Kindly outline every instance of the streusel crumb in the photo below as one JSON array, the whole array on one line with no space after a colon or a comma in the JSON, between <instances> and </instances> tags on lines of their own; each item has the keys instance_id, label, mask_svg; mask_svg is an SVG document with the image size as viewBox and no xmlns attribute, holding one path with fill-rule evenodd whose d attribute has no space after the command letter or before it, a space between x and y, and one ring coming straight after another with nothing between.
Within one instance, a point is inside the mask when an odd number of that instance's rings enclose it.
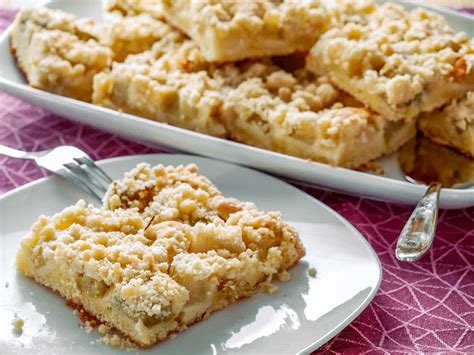
<instances>
[{"instance_id":1,"label":"streusel crumb","mask_svg":"<svg viewBox=\"0 0 474 355\"><path fill-rule=\"evenodd\" d=\"M307 271L309 276L314 277L312 278L316 277L317 273L317 272L316 268L312 267L309 267Z\"/></svg>"},{"instance_id":2,"label":"streusel crumb","mask_svg":"<svg viewBox=\"0 0 474 355\"><path fill-rule=\"evenodd\" d=\"M118 12L124 16L136 16L142 14L146 14L158 19L162 19L163 17L162 7L160 1L161 0L107 0L106 5L107 11L112 12Z\"/></svg>"},{"instance_id":3,"label":"streusel crumb","mask_svg":"<svg viewBox=\"0 0 474 355\"><path fill-rule=\"evenodd\" d=\"M24 320L24 319L20 317L19 317L15 312L14 317L11 323L13 327L14 332L18 333L16 334L20 334L23 332Z\"/></svg>"},{"instance_id":4,"label":"streusel crumb","mask_svg":"<svg viewBox=\"0 0 474 355\"><path fill-rule=\"evenodd\" d=\"M119 15L113 16L102 24L102 32L100 36L100 43L112 49L114 53L114 60L120 62L124 60L128 55L140 53L150 49L154 43L162 38L174 30L169 25L150 16L147 14L143 13L138 15L123 17Z\"/></svg>"}]
</instances>

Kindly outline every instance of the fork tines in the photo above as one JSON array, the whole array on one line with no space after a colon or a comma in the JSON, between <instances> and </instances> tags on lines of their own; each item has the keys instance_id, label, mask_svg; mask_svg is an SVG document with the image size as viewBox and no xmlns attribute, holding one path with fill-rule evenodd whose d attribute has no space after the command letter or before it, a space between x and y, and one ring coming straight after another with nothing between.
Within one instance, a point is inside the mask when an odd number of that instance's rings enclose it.
<instances>
[{"instance_id":1,"label":"fork tines","mask_svg":"<svg viewBox=\"0 0 474 355\"><path fill-rule=\"evenodd\" d=\"M64 164L64 166L70 174L73 179L82 186L99 200L101 200L112 180L102 169L95 164L93 160L88 157L82 157L74 159L76 163L72 162Z\"/></svg>"}]
</instances>

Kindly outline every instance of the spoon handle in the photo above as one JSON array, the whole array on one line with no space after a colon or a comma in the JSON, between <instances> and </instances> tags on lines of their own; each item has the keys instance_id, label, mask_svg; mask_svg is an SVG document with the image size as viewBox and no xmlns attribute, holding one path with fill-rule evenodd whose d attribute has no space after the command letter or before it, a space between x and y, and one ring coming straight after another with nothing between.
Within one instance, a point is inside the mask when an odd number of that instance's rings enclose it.
<instances>
[{"instance_id":1,"label":"spoon handle","mask_svg":"<svg viewBox=\"0 0 474 355\"><path fill-rule=\"evenodd\" d=\"M26 152L22 151L5 146L0 144L0 154L15 158L24 158L29 154Z\"/></svg>"},{"instance_id":2,"label":"spoon handle","mask_svg":"<svg viewBox=\"0 0 474 355\"><path fill-rule=\"evenodd\" d=\"M430 184L425 194L419 202L403 229L399 236L396 248L396 256L398 260L405 261L413 261L417 260L424 255L431 245L435 235L439 206L439 196L442 185L438 181Z\"/></svg>"}]
</instances>

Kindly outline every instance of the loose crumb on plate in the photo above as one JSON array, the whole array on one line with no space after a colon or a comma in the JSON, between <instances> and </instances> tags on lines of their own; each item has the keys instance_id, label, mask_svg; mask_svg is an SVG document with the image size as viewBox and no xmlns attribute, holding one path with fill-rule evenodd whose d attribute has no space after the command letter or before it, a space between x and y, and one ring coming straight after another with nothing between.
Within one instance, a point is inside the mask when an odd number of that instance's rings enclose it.
<instances>
[{"instance_id":1,"label":"loose crumb on plate","mask_svg":"<svg viewBox=\"0 0 474 355\"><path fill-rule=\"evenodd\" d=\"M9 287L9 283L7 280L5 283L5 288L8 288Z\"/></svg>"},{"instance_id":2,"label":"loose crumb on plate","mask_svg":"<svg viewBox=\"0 0 474 355\"><path fill-rule=\"evenodd\" d=\"M125 338L116 333L110 328L104 325L99 326L99 331L103 336L99 341L109 346L123 349L129 351L136 349L136 346L131 342Z\"/></svg>"},{"instance_id":3,"label":"loose crumb on plate","mask_svg":"<svg viewBox=\"0 0 474 355\"><path fill-rule=\"evenodd\" d=\"M90 334L93 330L94 328L93 323L92 323L89 321L85 321L83 325L80 327L86 331L86 333Z\"/></svg>"},{"instance_id":4,"label":"loose crumb on plate","mask_svg":"<svg viewBox=\"0 0 474 355\"><path fill-rule=\"evenodd\" d=\"M309 267L307 271L309 276L315 278L317 274L317 272L316 268L312 267Z\"/></svg>"},{"instance_id":5,"label":"loose crumb on plate","mask_svg":"<svg viewBox=\"0 0 474 355\"><path fill-rule=\"evenodd\" d=\"M16 334L20 334L23 332L24 320L15 313L14 316L14 317L11 323L13 327L14 332L18 333Z\"/></svg>"},{"instance_id":6,"label":"loose crumb on plate","mask_svg":"<svg viewBox=\"0 0 474 355\"><path fill-rule=\"evenodd\" d=\"M287 271L283 271L277 274L277 276L278 280L282 282L286 282L290 280L291 278L291 273L290 273Z\"/></svg>"},{"instance_id":7,"label":"loose crumb on plate","mask_svg":"<svg viewBox=\"0 0 474 355\"><path fill-rule=\"evenodd\" d=\"M107 334L110 330L105 324L100 324L102 325L99 325L98 329L99 333L103 335Z\"/></svg>"},{"instance_id":8,"label":"loose crumb on plate","mask_svg":"<svg viewBox=\"0 0 474 355\"><path fill-rule=\"evenodd\" d=\"M125 338L116 333L112 328L105 324L99 324L98 329L99 333L104 336L98 341L113 347L117 347L129 351L136 349L135 345Z\"/></svg>"},{"instance_id":9,"label":"loose crumb on plate","mask_svg":"<svg viewBox=\"0 0 474 355\"><path fill-rule=\"evenodd\" d=\"M123 341L119 336L115 334L112 334L106 333L102 339L103 342L108 345L114 347L121 347Z\"/></svg>"}]
</instances>

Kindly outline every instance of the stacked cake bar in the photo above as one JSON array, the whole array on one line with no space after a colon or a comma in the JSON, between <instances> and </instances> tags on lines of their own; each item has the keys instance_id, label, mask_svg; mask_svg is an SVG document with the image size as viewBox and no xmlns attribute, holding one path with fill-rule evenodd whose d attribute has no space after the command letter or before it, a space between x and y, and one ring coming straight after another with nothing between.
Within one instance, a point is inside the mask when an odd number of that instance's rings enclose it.
<instances>
[{"instance_id":1,"label":"stacked cake bar","mask_svg":"<svg viewBox=\"0 0 474 355\"><path fill-rule=\"evenodd\" d=\"M472 156L472 125L465 112L472 111L468 92L474 90L474 44L465 33L454 31L442 16L422 9L407 11L399 5L388 3L377 5L369 0L247 1L164 1L115 0L108 3L109 15L103 23L77 19L63 12L43 9L21 11L12 32L12 48L30 84L39 88L183 128L330 165L356 168L378 157L395 151L416 134L417 126L428 137ZM30 40L34 37L56 36L39 50L35 48L46 41Z\"/></svg>"}]
</instances>

